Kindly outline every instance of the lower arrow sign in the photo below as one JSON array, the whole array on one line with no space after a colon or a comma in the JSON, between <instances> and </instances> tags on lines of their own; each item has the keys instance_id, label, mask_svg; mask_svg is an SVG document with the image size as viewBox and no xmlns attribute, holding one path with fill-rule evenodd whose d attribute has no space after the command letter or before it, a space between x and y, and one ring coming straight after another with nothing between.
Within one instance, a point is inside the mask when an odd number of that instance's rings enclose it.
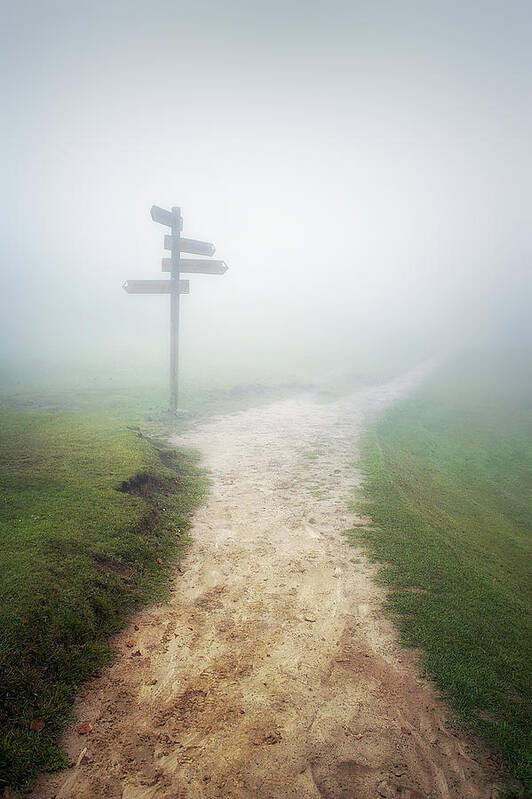
<instances>
[{"instance_id":1,"label":"lower arrow sign","mask_svg":"<svg viewBox=\"0 0 532 799\"><path fill-rule=\"evenodd\" d=\"M130 280L123 283L123 288L127 293L138 294L170 294L172 291L172 285L173 281L169 280ZM189 280L179 280L179 294L190 294Z\"/></svg>"}]
</instances>

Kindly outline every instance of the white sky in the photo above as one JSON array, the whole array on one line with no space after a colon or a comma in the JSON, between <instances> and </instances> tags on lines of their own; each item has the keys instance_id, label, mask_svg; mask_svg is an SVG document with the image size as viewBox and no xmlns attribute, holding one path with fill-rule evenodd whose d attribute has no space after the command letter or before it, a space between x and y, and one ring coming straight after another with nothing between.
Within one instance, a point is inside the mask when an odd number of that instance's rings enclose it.
<instances>
[{"instance_id":1,"label":"white sky","mask_svg":"<svg viewBox=\"0 0 532 799\"><path fill-rule=\"evenodd\" d=\"M167 357L168 297L129 297L120 288L124 279L160 277L163 229L148 217L151 204L182 206L186 235L212 240L231 269L224 277L191 277L191 295L183 298L183 351L185 362L207 371L214 360L265 358L285 344L288 358L351 347L358 337L374 334L439 337L508 316L528 301L530 266L532 5L528 2L269 2L101 2L1 1L0 79L2 84L0 243L4 290L2 320L6 357L68 359L72 352L119 362Z\"/></svg>"}]
</instances>

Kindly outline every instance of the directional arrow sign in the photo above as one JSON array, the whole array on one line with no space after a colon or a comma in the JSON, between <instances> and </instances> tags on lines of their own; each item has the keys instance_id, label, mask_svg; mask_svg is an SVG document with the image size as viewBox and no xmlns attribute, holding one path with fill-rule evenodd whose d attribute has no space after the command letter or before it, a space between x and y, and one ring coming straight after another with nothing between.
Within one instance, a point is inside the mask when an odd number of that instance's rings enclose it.
<instances>
[{"instance_id":1,"label":"directional arrow sign","mask_svg":"<svg viewBox=\"0 0 532 799\"><path fill-rule=\"evenodd\" d=\"M212 243L189 239L168 234L164 236L164 248L168 250L174 250L174 243L179 243L180 251L197 255L212 256L216 250Z\"/></svg>"},{"instance_id":2,"label":"directional arrow sign","mask_svg":"<svg viewBox=\"0 0 532 799\"><path fill-rule=\"evenodd\" d=\"M224 261L220 260L188 259L179 259L179 272L202 274L223 274L229 269ZM171 272L172 262L171 258L162 258L162 271Z\"/></svg>"},{"instance_id":3,"label":"directional arrow sign","mask_svg":"<svg viewBox=\"0 0 532 799\"><path fill-rule=\"evenodd\" d=\"M177 215L172 212L158 206L153 205L150 211L151 217L153 221L170 227L174 226L178 222Z\"/></svg>"},{"instance_id":4,"label":"directional arrow sign","mask_svg":"<svg viewBox=\"0 0 532 799\"><path fill-rule=\"evenodd\" d=\"M130 280L123 283L123 288L127 293L138 294L170 294L172 290L172 280ZM189 280L179 280L179 294L189 294Z\"/></svg>"}]
</instances>

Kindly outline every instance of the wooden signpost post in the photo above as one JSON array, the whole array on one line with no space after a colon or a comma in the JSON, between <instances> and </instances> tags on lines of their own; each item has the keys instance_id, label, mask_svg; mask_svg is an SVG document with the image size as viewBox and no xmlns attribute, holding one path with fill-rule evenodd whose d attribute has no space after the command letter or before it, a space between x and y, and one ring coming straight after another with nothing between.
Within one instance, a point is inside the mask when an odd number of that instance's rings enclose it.
<instances>
[{"instance_id":1,"label":"wooden signpost post","mask_svg":"<svg viewBox=\"0 0 532 799\"><path fill-rule=\"evenodd\" d=\"M179 207L173 207L171 211L153 205L150 212L153 221L170 227L172 233L164 236L164 248L171 251L171 258L162 258L162 271L170 272L170 280L128 280L123 285L125 291L132 294L170 294L170 409L173 414L177 411L178 401L179 320L180 294L190 294L189 281L180 279L181 272L196 274L224 274L228 268L224 261L199 259L181 258L181 252L203 256L212 256L215 251L214 244L181 237L182 219Z\"/></svg>"}]
</instances>

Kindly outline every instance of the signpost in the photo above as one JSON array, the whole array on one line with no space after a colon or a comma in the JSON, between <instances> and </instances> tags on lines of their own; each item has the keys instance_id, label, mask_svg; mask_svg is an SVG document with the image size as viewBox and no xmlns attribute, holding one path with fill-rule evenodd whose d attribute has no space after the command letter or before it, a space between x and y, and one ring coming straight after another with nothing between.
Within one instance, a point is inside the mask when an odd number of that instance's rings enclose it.
<instances>
[{"instance_id":1,"label":"signpost","mask_svg":"<svg viewBox=\"0 0 532 799\"><path fill-rule=\"evenodd\" d=\"M123 288L127 293L136 294L148 294L171 293L172 289L172 280L130 280L123 283ZM179 294L190 294L189 280L179 280Z\"/></svg>"},{"instance_id":2,"label":"signpost","mask_svg":"<svg viewBox=\"0 0 532 799\"><path fill-rule=\"evenodd\" d=\"M180 237L176 232L171 235L164 235L164 249L171 250L178 249L183 252L198 255L212 256L215 251L214 244Z\"/></svg>"},{"instance_id":3,"label":"signpost","mask_svg":"<svg viewBox=\"0 0 532 799\"><path fill-rule=\"evenodd\" d=\"M228 268L225 262L220 260L186 259L180 258L180 272L200 274L224 274ZM162 258L162 271L171 271L171 259L167 258Z\"/></svg>"},{"instance_id":4,"label":"signpost","mask_svg":"<svg viewBox=\"0 0 532 799\"><path fill-rule=\"evenodd\" d=\"M164 235L164 248L171 251L171 258L162 258L162 271L170 272L170 280L128 280L123 285L124 290L131 294L170 294L170 409L173 414L177 411L178 403L179 314L181 294L189 294L189 281L180 279L180 272L199 274L224 274L228 268L225 261L181 258L181 252L204 256L212 256L215 251L214 244L181 237L182 219L179 206L169 210L153 205L150 212L153 221L171 228L171 234Z\"/></svg>"}]
</instances>

